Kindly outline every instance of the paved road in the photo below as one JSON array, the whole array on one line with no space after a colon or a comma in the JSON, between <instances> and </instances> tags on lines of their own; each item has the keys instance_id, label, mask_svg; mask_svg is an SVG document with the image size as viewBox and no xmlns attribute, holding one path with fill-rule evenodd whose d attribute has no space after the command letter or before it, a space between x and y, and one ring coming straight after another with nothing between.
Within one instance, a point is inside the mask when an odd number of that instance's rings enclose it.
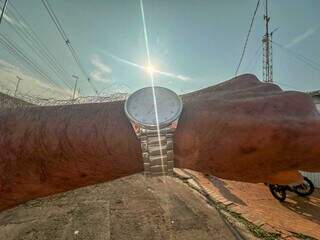
<instances>
[{"instance_id":1,"label":"paved road","mask_svg":"<svg viewBox=\"0 0 320 240\"><path fill-rule=\"evenodd\" d=\"M60 239L103 240L114 239L119 240L138 239L155 240L166 239L200 240L213 239L236 239L217 211L206 203L202 197L192 191L178 179L169 177L165 182L162 178L145 179L142 175L138 174L111 182L92 186L61 194L52 197L31 201L26 204L17 207L0 213L0 239L11 240L49 240Z\"/></svg>"}]
</instances>

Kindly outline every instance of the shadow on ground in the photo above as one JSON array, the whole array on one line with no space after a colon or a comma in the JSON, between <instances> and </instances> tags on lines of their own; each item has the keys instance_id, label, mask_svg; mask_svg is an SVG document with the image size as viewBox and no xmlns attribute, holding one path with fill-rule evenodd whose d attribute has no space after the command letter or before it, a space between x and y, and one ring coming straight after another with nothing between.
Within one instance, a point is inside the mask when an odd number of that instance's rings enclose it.
<instances>
[{"instance_id":1,"label":"shadow on ground","mask_svg":"<svg viewBox=\"0 0 320 240\"><path fill-rule=\"evenodd\" d=\"M211 181L214 186L218 189L219 189L220 194L225 198L232 202L237 203L235 204L247 206L245 202L241 200L242 199L236 196L238 195L233 194L228 188L226 182L221 180L217 178L210 178Z\"/></svg>"},{"instance_id":2,"label":"shadow on ground","mask_svg":"<svg viewBox=\"0 0 320 240\"><path fill-rule=\"evenodd\" d=\"M286 208L290 209L290 210L302 215L306 218L310 220L319 224L320 224L320 190L316 189L313 195L306 197L304 197L298 196L293 193L289 195L288 196L287 200L283 204Z\"/></svg>"},{"instance_id":3,"label":"shadow on ground","mask_svg":"<svg viewBox=\"0 0 320 240\"><path fill-rule=\"evenodd\" d=\"M270 192L268 187L263 184L257 184L233 181L221 179L213 176L208 177L200 173L188 170L189 173L196 178L199 185L203 187L215 201L225 206L231 211L239 214L247 220L252 223L263 228L267 232L281 233L281 236L288 237L293 236L292 233L297 235L301 234L305 236L310 236L320 240L320 192L318 188L310 197L301 197L293 193L288 192L286 201L282 203L275 199Z\"/></svg>"}]
</instances>

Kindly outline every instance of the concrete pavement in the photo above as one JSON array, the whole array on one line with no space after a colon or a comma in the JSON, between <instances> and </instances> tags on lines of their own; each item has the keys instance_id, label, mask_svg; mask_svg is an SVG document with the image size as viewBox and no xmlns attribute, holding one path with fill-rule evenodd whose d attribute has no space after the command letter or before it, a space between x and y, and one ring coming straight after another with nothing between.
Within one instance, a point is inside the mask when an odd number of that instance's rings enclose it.
<instances>
[{"instance_id":1,"label":"concrete pavement","mask_svg":"<svg viewBox=\"0 0 320 240\"><path fill-rule=\"evenodd\" d=\"M114 239L118 240L137 239L155 240L166 239L200 240L213 239L236 239L229 226L225 223L216 209L211 206L197 193L189 188L177 178L169 177L165 180L161 178L145 179L141 174L137 174L107 183L86 187L49 197L31 201L0 213L0 240L51 240L60 239L103 240Z\"/></svg>"}]
</instances>

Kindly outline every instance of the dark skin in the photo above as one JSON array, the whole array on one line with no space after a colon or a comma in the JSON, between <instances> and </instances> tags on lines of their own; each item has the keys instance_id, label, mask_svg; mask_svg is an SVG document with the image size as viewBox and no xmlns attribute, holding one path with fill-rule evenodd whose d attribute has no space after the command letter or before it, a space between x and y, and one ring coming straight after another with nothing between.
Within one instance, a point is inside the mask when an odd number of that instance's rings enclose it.
<instances>
[{"instance_id":1,"label":"dark skin","mask_svg":"<svg viewBox=\"0 0 320 240\"><path fill-rule=\"evenodd\" d=\"M251 182L291 182L300 180L296 170L320 171L320 118L310 97L298 92L283 92L275 85L261 83L252 75L244 75L219 85L183 96L184 108L175 135L174 145L175 157L175 166L179 168L187 168L228 179ZM140 145L132 127L125 115L123 109L124 102L116 102L47 107L36 107L0 112L0 211L31 199L111 180L143 171Z\"/></svg>"}]
</instances>

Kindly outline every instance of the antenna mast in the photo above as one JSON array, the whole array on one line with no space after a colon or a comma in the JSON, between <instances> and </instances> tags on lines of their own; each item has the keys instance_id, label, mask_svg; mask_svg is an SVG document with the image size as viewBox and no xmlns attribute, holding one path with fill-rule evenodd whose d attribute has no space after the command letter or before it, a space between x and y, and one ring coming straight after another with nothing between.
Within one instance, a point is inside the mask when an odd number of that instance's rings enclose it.
<instances>
[{"instance_id":1,"label":"antenna mast","mask_svg":"<svg viewBox=\"0 0 320 240\"><path fill-rule=\"evenodd\" d=\"M273 33L269 34L269 24L270 18L268 15L268 0L265 0L265 13L264 17L265 23L265 31L266 29L265 35L264 35L262 40L263 46L263 81L269 83L273 83L273 72L272 53L272 34Z\"/></svg>"}]
</instances>

